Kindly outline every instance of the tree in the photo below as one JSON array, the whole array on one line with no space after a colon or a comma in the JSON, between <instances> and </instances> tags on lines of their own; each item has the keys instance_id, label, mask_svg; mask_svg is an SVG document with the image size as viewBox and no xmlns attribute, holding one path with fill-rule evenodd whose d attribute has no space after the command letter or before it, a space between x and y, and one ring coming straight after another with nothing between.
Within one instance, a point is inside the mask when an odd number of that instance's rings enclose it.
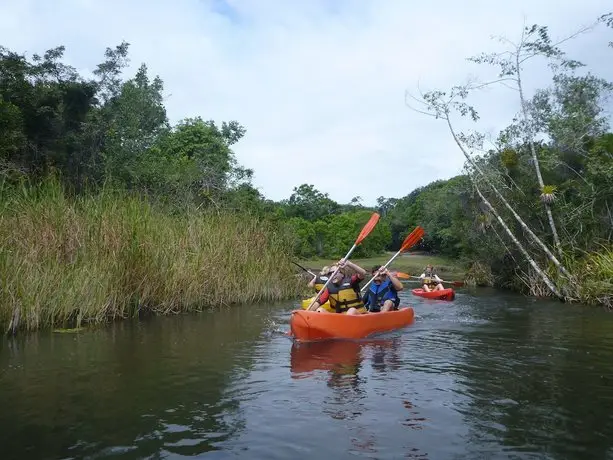
<instances>
[{"instance_id":1,"label":"tree","mask_svg":"<svg viewBox=\"0 0 613 460\"><path fill-rule=\"evenodd\" d=\"M147 176L150 172L143 169L150 167L149 157L150 151L162 134L169 129L165 108L163 102L163 83L157 75L151 82L148 78L146 65L142 64L134 78L122 83L119 90L114 87L108 91L114 95L107 103L104 108L108 129L103 153L105 158L106 173L114 179L119 180L130 188L138 188L140 184L140 176Z\"/></svg>"},{"instance_id":2,"label":"tree","mask_svg":"<svg viewBox=\"0 0 613 460\"><path fill-rule=\"evenodd\" d=\"M83 175L88 173L82 167L80 143L83 133L83 126L88 113L96 102L94 84L79 78L75 69L60 62L65 48L60 46L46 51L42 57L34 54L30 63L24 56L0 47L0 134L3 139L0 143L0 151L5 162L10 163L34 176L41 177L45 175L52 169L62 170L69 180L79 182Z\"/></svg>"},{"instance_id":3,"label":"tree","mask_svg":"<svg viewBox=\"0 0 613 460\"><path fill-rule=\"evenodd\" d=\"M500 70L497 81L479 85L480 88L496 83L512 82L518 91L522 119L518 132L521 136L521 141L529 146L532 157L533 165L542 197L551 196L552 186L545 186L535 144L535 127L529 112L529 104L525 94L523 80L523 67L525 63L536 57L543 57L549 60L556 66L563 68L573 69L583 65L577 61L565 59L563 51L559 48L560 44L592 28L594 25L584 28L568 37L553 44L550 37L546 26L533 25L523 28L520 40L516 43L508 39L500 37L500 41L505 43L511 48L501 53L486 53L468 58L468 60L477 63L485 63L498 66ZM561 244L551 208L551 201L547 199L542 199L555 246L559 256L563 255Z\"/></svg>"},{"instance_id":4,"label":"tree","mask_svg":"<svg viewBox=\"0 0 613 460\"><path fill-rule=\"evenodd\" d=\"M523 229L543 250L560 271L570 279L570 274L544 243L530 228L504 196L473 159L453 127L451 120L452 111L456 111L463 116L470 116L473 121L477 121L479 117L476 110L464 101L473 87L469 85L453 87L449 94L442 91L433 91L423 95L422 103L426 107L426 111L413 109L423 114L445 121L456 144L462 152L470 166L468 174L476 188L479 187L474 174L481 176L511 213ZM552 293L559 297L562 295L552 281L538 265L509 227L501 217L499 221L510 238L522 253L528 262L545 283ZM494 210L492 204L479 192L486 205L490 210ZM469 137L463 137L465 141L469 141ZM494 215L500 215L496 211Z\"/></svg>"},{"instance_id":5,"label":"tree","mask_svg":"<svg viewBox=\"0 0 613 460\"><path fill-rule=\"evenodd\" d=\"M289 215L303 218L310 221L315 221L323 218L326 216L338 213L340 209L340 205L329 198L328 193L325 194L316 189L313 185L303 184L294 188L292 194L286 204L288 208Z\"/></svg>"},{"instance_id":6,"label":"tree","mask_svg":"<svg viewBox=\"0 0 613 460\"><path fill-rule=\"evenodd\" d=\"M603 23L607 26L613 29L613 13L603 14L599 19L600 20L598 21ZM613 48L613 41L611 41L610 43L609 41L609 46Z\"/></svg>"}]
</instances>

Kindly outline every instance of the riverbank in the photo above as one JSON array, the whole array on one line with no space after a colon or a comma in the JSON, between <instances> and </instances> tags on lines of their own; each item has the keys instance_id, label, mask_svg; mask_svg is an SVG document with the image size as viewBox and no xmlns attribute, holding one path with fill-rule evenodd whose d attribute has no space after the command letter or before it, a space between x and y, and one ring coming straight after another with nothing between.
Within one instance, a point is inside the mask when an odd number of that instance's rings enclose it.
<instances>
[{"instance_id":1,"label":"riverbank","mask_svg":"<svg viewBox=\"0 0 613 460\"><path fill-rule=\"evenodd\" d=\"M48 181L41 186L16 188L2 187L0 191L0 326L1 332L56 327L72 327L152 314L173 314L238 303L284 300L299 294L301 287L288 256L291 244L288 238L263 221L237 214L190 212L185 211L174 215L155 207L145 200L118 191L104 191L96 195L74 198L68 197L56 181Z\"/></svg>"}]
</instances>

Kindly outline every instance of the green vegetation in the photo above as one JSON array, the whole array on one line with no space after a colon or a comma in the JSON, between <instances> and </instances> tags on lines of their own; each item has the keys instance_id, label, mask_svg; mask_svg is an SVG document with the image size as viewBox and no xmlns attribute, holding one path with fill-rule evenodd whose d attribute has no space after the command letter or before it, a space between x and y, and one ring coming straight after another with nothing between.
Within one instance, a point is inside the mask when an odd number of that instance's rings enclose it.
<instances>
[{"instance_id":1,"label":"green vegetation","mask_svg":"<svg viewBox=\"0 0 613 460\"><path fill-rule=\"evenodd\" d=\"M358 262L386 262L385 251L396 251L407 234L419 224L427 230L425 238L415 249L439 257L403 256L393 267L417 274L429 260L454 276L466 270L468 283L491 285L537 294L611 305L613 202L613 140L606 108L613 84L592 74L551 42L546 27L534 26L525 29L522 40L505 54L481 55L471 61L500 67L498 80L425 93L422 112L446 121L452 136L467 161L464 173L449 180L433 182L400 198L379 197L375 207L362 206L360 196L343 205L306 183L296 187L287 201L271 202L250 184L253 172L237 164L232 148L247 132L236 120L218 123L195 116L170 125L163 102L163 80L150 77L144 63L132 78L122 79L128 60L128 43L109 49L89 80L62 62L63 46L29 58L0 46L0 328L79 327L84 323L155 313L187 311L213 305L287 298L301 292L305 278L296 277L290 258L310 259L311 266L342 257L374 210L382 215L377 227L353 254ZM454 130L455 116L480 117L468 99L473 92L502 82L517 86L519 98L517 118L493 140L478 132L461 133ZM528 99L523 92L523 62L537 57L554 72L551 84ZM612 15L604 15L595 24L613 28Z\"/></svg>"},{"instance_id":2,"label":"green vegetation","mask_svg":"<svg viewBox=\"0 0 613 460\"><path fill-rule=\"evenodd\" d=\"M418 195L432 208L444 207L445 211L423 224L432 237L435 249L471 261L466 280L478 284L491 284L540 296L557 296L565 300L597 303L611 307L611 253L613 218L613 134L610 130L610 115L607 109L613 89L613 83L591 73L584 64L567 57L560 46L569 39L603 25L613 27L612 14L601 17L592 25L556 43L551 40L547 27L535 25L524 28L520 41L502 40L504 48L493 54L484 54L468 59L476 64L496 66L499 74L491 81L475 81L443 91L436 90L425 94L414 109L445 122L459 150L466 157L465 174L430 186ZM479 120L478 109L470 103L473 94L485 88L493 89L503 85L517 90L517 115L509 126L493 137L476 131L461 133L455 127L458 118L466 117L475 122ZM523 66L529 61L548 67L552 75L551 84L536 91L532 99L525 96L525 78Z\"/></svg>"},{"instance_id":3,"label":"green vegetation","mask_svg":"<svg viewBox=\"0 0 613 460\"><path fill-rule=\"evenodd\" d=\"M0 221L0 278L3 288L0 292L0 324L31 329L56 325L77 325L137 316L148 313L174 313L239 302L244 303L287 298L299 292L301 284L292 273L288 255L289 238L273 229L265 222L234 215L188 212L178 217L159 210L142 199L119 192L105 191L69 199L56 181L49 180L39 186L1 190L2 214Z\"/></svg>"}]
</instances>

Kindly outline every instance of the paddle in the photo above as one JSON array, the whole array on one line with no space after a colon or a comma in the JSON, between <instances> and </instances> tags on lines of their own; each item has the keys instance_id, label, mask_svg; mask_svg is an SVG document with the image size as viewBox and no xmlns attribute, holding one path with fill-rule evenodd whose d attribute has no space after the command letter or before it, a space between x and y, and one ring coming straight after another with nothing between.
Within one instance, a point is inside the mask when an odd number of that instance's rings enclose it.
<instances>
[{"instance_id":1,"label":"paddle","mask_svg":"<svg viewBox=\"0 0 613 460\"><path fill-rule=\"evenodd\" d=\"M442 283L451 284L457 287L461 287L464 286L464 282L460 281L449 281L441 280L440 282ZM421 278L419 277L412 276L409 278L413 278L417 280L421 280Z\"/></svg>"},{"instance_id":2,"label":"paddle","mask_svg":"<svg viewBox=\"0 0 613 460\"><path fill-rule=\"evenodd\" d=\"M405 239L402 244L400 248L394 256L382 267L377 271L387 268L402 252L406 251L415 245L422 238L425 233L424 229L418 225ZM363 287L360 292L364 292L364 291L374 279L376 275L376 272L367 283ZM407 275L408 278L410 275Z\"/></svg>"},{"instance_id":3,"label":"paddle","mask_svg":"<svg viewBox=\"0 0 613 460\"><path fill-rule=\"evenodd\" d=\"M400 279L409 279L410 277L411 276L407 273L395 271L394 271L390 273L394 274L393 275Z\"/></svg>"},{"instance_id":4,"label":"paddle","mask_svg":"<svg viewBox=\"0 0 613 460\"><path fill-rule=\"evenodd\" d=\"M312 275L313 276L317 276L317 275L304 267L297 263L293 261L291 262L300 268L304 271Z\"/></svg>"},{"instance_id":5,"label":"paddle","mask_svg":"<svg viewBox=\"0 0 613 460\"><path fill-rule=\"evenodd\" d=\"M349 251L344 258L346 262L357 246L367 237L377 224L380 217L379 213L373 213L369 220L362 229L360 233ZM334 272L328 279L322 288L313 299L309 306L306 310L309 310L319 298L322 293L326 288L332 279L334 279L341 267L337 266L336 270Z\"/></svg>"}]
</instances>

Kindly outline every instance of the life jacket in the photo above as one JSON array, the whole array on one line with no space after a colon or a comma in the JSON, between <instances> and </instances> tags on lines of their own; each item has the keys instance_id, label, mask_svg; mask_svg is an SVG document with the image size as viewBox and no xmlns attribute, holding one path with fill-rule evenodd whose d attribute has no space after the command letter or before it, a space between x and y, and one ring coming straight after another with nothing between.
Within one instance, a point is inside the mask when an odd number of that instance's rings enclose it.
<instances>
[{"instance_id":1,"label":"life jacket","mask_svg":"<svg viewBox=\"0 0 613 460\"><path fill-rule=\"evenodd\" d=\"M391 280L387 279L378 285L373 282L369 285L368 298L367 302L371 308L378 305L386 296L391 290L392 286ZM396 295L394 293L393 298L395 299Z\"/></svg>"},{"instance_id":2,"label":"life jacket","mask_svg":"<svg viewBox=\"0 0 613 460\"><path fill-rule=\"evenodd\" d=\"M426 272L424 273L425 277L424 278L423 283L430 286L436 285L438 283L433 277L435 276L436 272L434 271L430 272Z\"/></svg>"},{"instance_id":3,"label":"life jacket","mask_svg":"<svg viewBox=\"0 0 613 460\"><path fill-rule=\"evenodd\" d=\"M332 283L328 284L327 288L329 295L330 306L335 309L337 313L343 313L347 311L351 308L355 308L358 309L363 307L364 305L360 296L360 292L353 287L351 283L351 276L347 276L342 279L339 285Z\"/></svg>"},{"instance_id":4,"label":"life jacket","mask_svg":"<svg viewBox=\"0 0 613 460\"><path fill-rule=\"evenodd\" d=\"M319 274L316 278L314 286L315 291L318 292L323 288L328 279L328 277L326 276L319 276Z\"/></svg>"}]
</instances>

